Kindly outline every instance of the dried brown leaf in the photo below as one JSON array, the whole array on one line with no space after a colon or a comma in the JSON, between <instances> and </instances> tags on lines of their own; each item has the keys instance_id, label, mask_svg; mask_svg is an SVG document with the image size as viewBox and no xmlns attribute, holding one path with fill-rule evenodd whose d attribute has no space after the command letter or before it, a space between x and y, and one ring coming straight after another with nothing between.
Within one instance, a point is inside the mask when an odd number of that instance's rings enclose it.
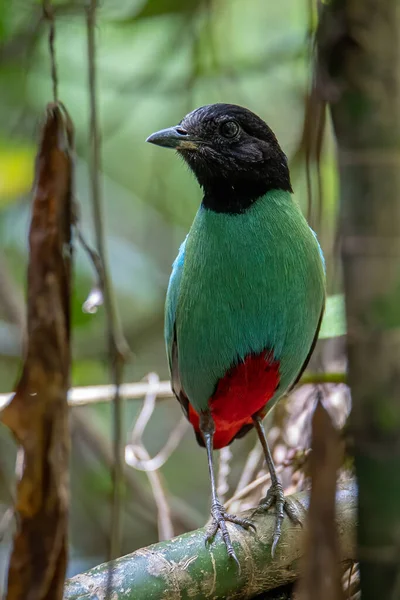
<instances>
[{"instance_id":1,"label":"dried brown leaf","mask_svg":"<svg viewBox=\"0 0 400 600\"><path fill-rule=\"evenodd\" d=\"M68 478L69 438L67 395L70 373L70 296L72 251L71 238L73 164L72 159L72 125L62 105L50 104L47 108L36 164L36 173L29 241L27 342L23 371L13 398L1 413L1 419L10 429L24 452L24 471L17 487L16 510L19 524L9 565L7 600L54 600L62 598L67 556Z\"/></svg>"}]
</instances>

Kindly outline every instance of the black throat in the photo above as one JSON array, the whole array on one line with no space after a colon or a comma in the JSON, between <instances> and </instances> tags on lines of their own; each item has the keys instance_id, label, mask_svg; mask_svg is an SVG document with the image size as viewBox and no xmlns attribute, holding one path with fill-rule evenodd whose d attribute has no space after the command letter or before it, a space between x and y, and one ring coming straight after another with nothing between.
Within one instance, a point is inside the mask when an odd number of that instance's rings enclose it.
<instances>
[{"instance_id":1,"label":"black throat","mask_svg":"<svg viewBox=\"0 0 400 600\"><path fill-rule=\"evenodd\" d=\"M281 190L292 192L290 178L288 169L283 169L281 164L279 170L270 169L264 174L246 173L239 176L226 178L224 177L218 177L208 178L204 181L199 181L204 190L204 195L202 204L205 208L218 213L235 214L239 214L243 213L270 190Z\"/></svg>"}]
</instances>

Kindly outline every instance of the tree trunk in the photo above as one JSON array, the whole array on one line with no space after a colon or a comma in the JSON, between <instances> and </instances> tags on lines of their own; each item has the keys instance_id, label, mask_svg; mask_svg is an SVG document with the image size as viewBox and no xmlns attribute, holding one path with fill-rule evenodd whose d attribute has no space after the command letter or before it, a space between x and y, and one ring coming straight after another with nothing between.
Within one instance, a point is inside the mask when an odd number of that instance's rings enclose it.
<instances>
[{"instance_id":1,"label":"tree trunk","mask_svg":"<svg viewBox=\"0 0 400 600\"><path fill-rule=\"evenodd\" d=\"M358 537L362 596L363 600L400 598L399 532L400 528L400 61L400 5L392 0L334 0L324 8L319 35L319 86L330 102L338 145L341 185L341 233L348 334L349 380L352 392L353 406L351 419L356 470L359 486L359 530Z\"/></svg>"}]
</instances>

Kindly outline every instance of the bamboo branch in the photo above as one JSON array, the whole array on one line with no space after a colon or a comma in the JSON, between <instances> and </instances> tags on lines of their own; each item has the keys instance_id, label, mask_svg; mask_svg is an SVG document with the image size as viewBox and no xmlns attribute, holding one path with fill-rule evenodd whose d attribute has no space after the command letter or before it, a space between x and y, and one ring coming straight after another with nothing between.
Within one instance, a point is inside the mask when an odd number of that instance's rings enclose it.
<instances>
[{"instance_id":1,"label":"bamboo branch","mask_svg":"<svg viewBox=\"0 0 400 600\"><path fill-rule=\"evenodd\" d=\"M112 600L162 600L177 600L184 597L220 599L230 597L250 598L259 593L273 589L295 580L299 574L299 562L303 549L304 530L285 519L282 531L282 537L274 559L271 558L271 545L275 520L274 513L255 515L254 520L257 529L256 533L247 532L234 525L228 525L241 566L241 572L230 562L220 536L207 548L204 542L205 528L200 529L137 551L114 561L113 587L110 591ZM336 497L336 511L339 535L340 557L343 562L355 559L355 528L356 486L350 483L338 490ZM67 581L64 593L64 600L76 600L86 598L103 598L107 589L108 562ZM304 511L308 506L308 493L302 492L292 496ZM244 515L250 516L248 510Z\"/></svg>"},{"instance_id":2,"label":"bamboo branch","mask_svg":"<svg viewBox=\"0 0 400 600\"><path fill-rule=\"evenodd\" d=\"M75 387L70 389L68 395L68 401L70 406L74 407L109 402L113 400L115 393L115 384L106 385ZM143 399L149 392L156 393L158 400L172 398L173 394L169 381L162 381L155 383L144 382L121 384L119 390L120 397L123 399ZM297 386L305 385L326 384L346 384L346 373L311 373L303 376L300 380ZM13 394L0 394L0 411L11 401Z\"/></svg>"}]
</instances>

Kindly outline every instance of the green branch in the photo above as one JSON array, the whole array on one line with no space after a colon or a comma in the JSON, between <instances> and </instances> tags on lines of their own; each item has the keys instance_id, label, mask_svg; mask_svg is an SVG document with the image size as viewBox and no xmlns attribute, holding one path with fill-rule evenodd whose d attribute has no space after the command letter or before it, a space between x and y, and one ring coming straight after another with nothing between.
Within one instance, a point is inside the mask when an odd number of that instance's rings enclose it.
<instances>
[{"instance_id":1,"label":"green branch","mask_svg":"<svg viewBox=\"0 0 400 600\"><path fill-rule=\"evenodd\" d=\"M255 515L254 522L257 528L256 533L246 532L236 526L228 524L241 568L240 574L227 557L226 550L219 536L208 549L204 542L204 528L180 536L171 540L150 546L118 559L114 563L113 585L110 597L114 600L176 600L184 598L206 598L221 599L229 597L251 598L261 592L274 589L297 578L299 574L299 567L303 543L303 528L293 526L286 518L283 525L282 536L274 559L271 558L271 544L275 519L273 513ZM355 523L356 487L350 484L337 492L336 509L342 561L355 559ZM109 564L105 563L66 582L64 600L84 600L104 598L106 594ZM305 513L308 503L308 493L302 492L292 496Z\"/></svg>"},{"instance_id":2,"label":"green branch","mask_svg":"<svg viewBox=\"0 0 400 600\"><path fill-rule=\"evenodd\" d=\"M347 374L343 372L333 372L331 373L311 373L303 375L299 381L298 385L317 384L347 384Z\"/></svg>"}]
</instances>

